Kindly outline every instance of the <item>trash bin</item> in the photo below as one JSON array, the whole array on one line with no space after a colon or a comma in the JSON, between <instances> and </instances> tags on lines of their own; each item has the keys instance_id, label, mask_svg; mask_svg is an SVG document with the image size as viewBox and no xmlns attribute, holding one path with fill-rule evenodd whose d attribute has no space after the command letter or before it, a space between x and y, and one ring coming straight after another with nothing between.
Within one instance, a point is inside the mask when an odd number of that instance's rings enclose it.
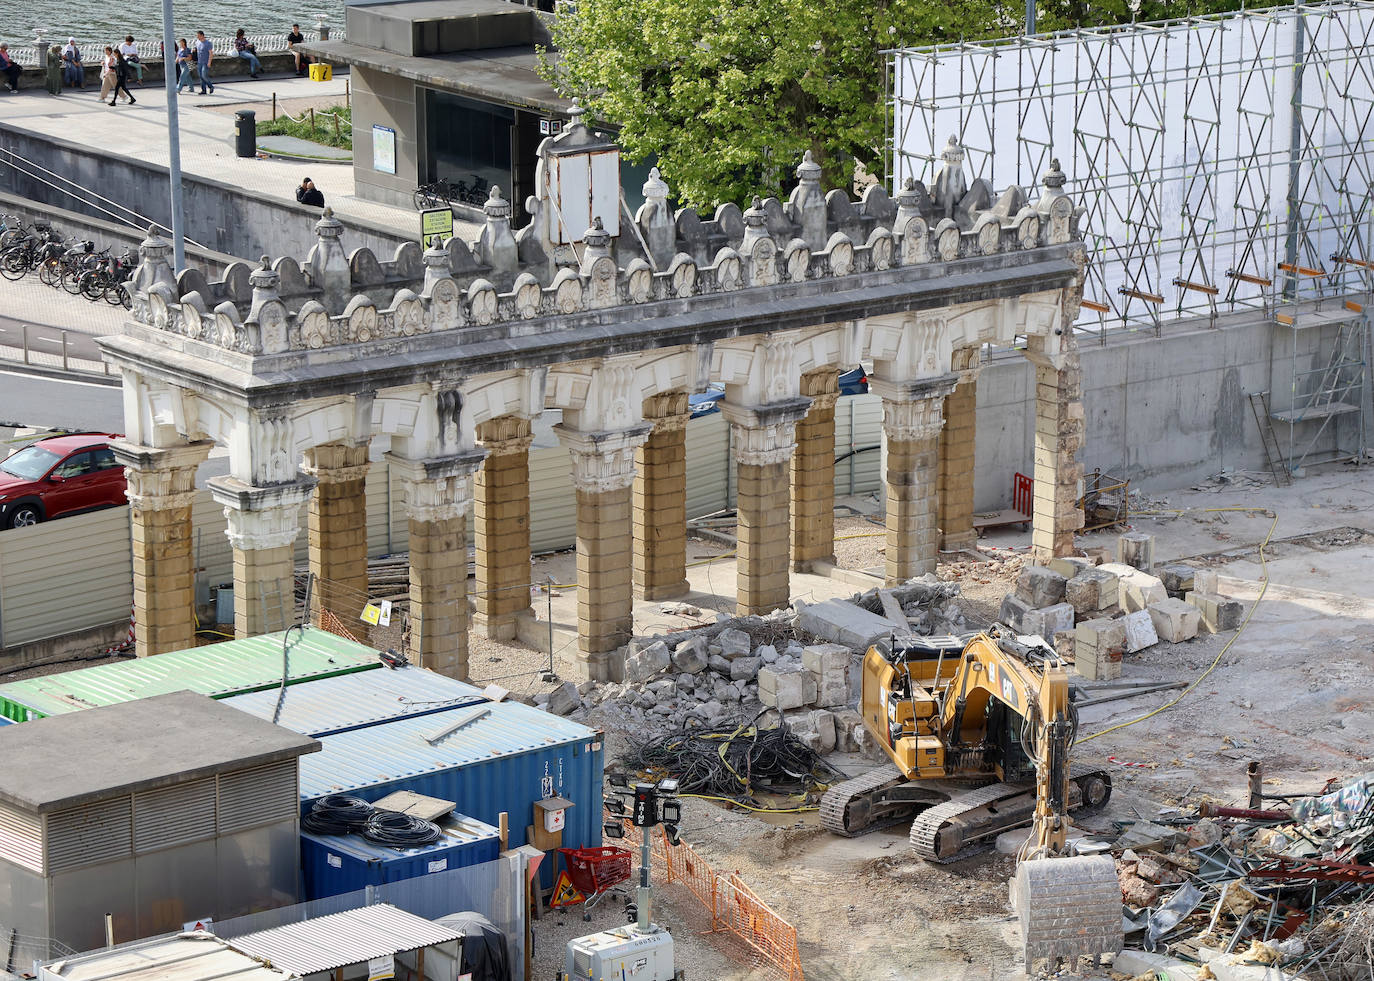
<instances>
[{"instance_id":1,"label":"trash bin","mask_svg":"<svg viewBox=\"0 0 1374 981\"><path fill-rule=\"evenodd\" d=\"M235 142L236 156L243 158L256 158L256 134L255 111L243 109L235 111Z\"/></svg>"},{"instance_id":2,"label":"trash bin","mask_svg":"<svg viewBox=\"0 0 1374 981\"><path fill-rule=\"evenodd\" d=\"M216 624L232 624L234 620L234 591L232 582L218 584L215 591L216 611Z\"/></svg>"}]
</instances>

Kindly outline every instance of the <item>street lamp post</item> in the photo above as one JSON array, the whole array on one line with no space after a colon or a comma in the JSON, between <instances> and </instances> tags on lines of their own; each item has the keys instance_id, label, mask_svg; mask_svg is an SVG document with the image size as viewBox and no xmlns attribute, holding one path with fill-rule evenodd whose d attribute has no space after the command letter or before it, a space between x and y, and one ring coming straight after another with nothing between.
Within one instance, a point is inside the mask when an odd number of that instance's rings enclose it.
<instances>
[{"instance_id":1,"label":"street lamp post","mask_svg":"<svg viewBox=\"0 0 1374 981\"><path fill-rule=\"evenodd\" d=\"M172 0L162 0L164 69L168 125L171 228L174 250L174 269L178 274L186 268L184 234L184 215L179 140L179 123L177 103L176 54L172 4Z\"/></svg>"}]
</instances>

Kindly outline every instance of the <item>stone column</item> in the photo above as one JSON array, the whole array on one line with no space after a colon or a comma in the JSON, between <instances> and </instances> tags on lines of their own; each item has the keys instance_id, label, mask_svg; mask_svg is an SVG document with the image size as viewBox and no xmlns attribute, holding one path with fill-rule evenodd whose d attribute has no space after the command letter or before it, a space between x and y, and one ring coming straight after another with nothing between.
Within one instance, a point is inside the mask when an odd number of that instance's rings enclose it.
<instances>
[{"instance_id":1,"label":"stone column","mask_svg":"<svg viewBox=\"0 0 1374 981\"><path fill-rule=\"evenodd\" d=\"M945 552L973 547L978 537L973 526L976 418L976 382L980 370L977 349L968 348L955 351L953 357L954 367L960 379L953 392L943 400L943 427L940 434L937 526L940 532L939 548Z\"/></svg>"},{"instance_id":2,"label":"stone column","mask_svg":"<svg viewBox=\"0 0 1374 981\"><path fill-rule=\"evenodd\" d=\"M895 383L871 379L869 388L883 399L884 431L887 452L885 580L890 586L935 571L938 551L936 516L938 506L939 436L943 424L942 403L958 379L951 374L927 380Z\"/></svg>"},{"instance_id":3,"label":"stone column","mask_svg":"<svg viewBox=\"0 0 1374 981\"><path fill-rule=\"evenodd\" d=\"M403 489L409 529L409 656L413 663L460 680L468 679L468 563L466 513L472 502L472 474L482 464L480 450L443 460L412 461L393 456L389 458Z\"/></svg>"},{"instance_id":4,"label":"stone column","mask_svg":"<svg viewBox=\"0 0 1374 981\"><path fill-rule=\"evenodd\" d=\"M317 481L308 509L309 566L316 579L326 582L322 598L349 603L349 613L357 615L365 604L368 584L367 561L367 518L365 484L368 466L368 444L354 445L340 442L320 445L307 450L302 471ZM336 599L330 585L338 587Z\"/></svg>"},{"instance_id":5,"label":"stone column","mask_svg":"<svg viewBox=\"0 0 1374 981\"><path fill-rule=\"evenodd\" d=\"M294 543L300 528L300 506L307 501L314 486L314 479L307 478L297 482L256 487L232 477L217 477L208 482L215 502L223 505L228 524L227 534L233 548L235 632L239 638L283 630L294 621Z\"/></svg>"},{"instance_id":6,"label":"stone column","mask_svg":"<svg viewBox=\"0 0 1374 981\"><path fill-rule=\"evenodd\" d=\"M690 590L686 577L686 452L685 425L690 416L686 392L660 394L643 402L644 419L654 426L649 437L636 452L633 497L633 578L635 595L641 599L655 600L684 595Z\"/></svg>"},{"instance_id":7,"label":"stone column","mask_svg":"<svg viewBox=\"0 0 1374 981\"><path fill-rule=\"evenodd\" d=\"M647 423L622 431L585 433L557 425L558 438L570 450L577 507L577 550L579 673L593 680L610 680L609 654L627 643L632 635L633 497L636 452L646 441L652 427Z\"/></svg>"},{"instance_id":8,"label":"stone column","mask_svg":"<svg viewBox=\"0 0 1374 981\"><path fill-rule=\"evenodd\" d=\"M208 441L167 448L153 448L115 440L111 445L119 462L124 464L131 518L135 648L138 657L195 647L193 536L192 509L197 468L214 445Z\"/></svg>"},{"instance_id":9,"label":"stone column","mask_svg":"<svg viewBox=\"0 0 1374 981\"><path fill-rule=\"evenodd\" d=\"M1057 358L1059 366L1036 361L1036 417L1034 471L1034 510L1032 522L1032 553L1036 562L1046 562L1052 558L1075 554L1074 533L1083 526L1084 516L1076 504L1080 492L1082 465L1076 457L1084 439L1085 420L1081 397L1081 370L1078 354L1074 352Z\"/></svg>"},{"instance_id":10,"label":"stone column","mask_svg":"<svg viewBox=\"0 0 1374 981\"><path fill-rule=\"evenodd\" d=\"M796 450L791 462L791 561L793 571L809 571L816 562L834 563L834 545L835 407L838 397L838 374L833 368L804 374L801 379L801 395L811 399L811 408L796 427Z\"/></svg>"},{"instance_id":11,"label":"stone column","mask_svg":"<svg viewBox=\"0 0 1374 981\"><path fill-rule=\"evenodd\" d=\"M487 455L474 480L477 623L489 638L507 640L516 637L518 618L530 611L530 518L528 451L532 441L530 420L514 416L504 416L477 425L476 436Z\"/></svg>"},{"instance_id":12,"label":"stone column","mask_svg":"<svg viewBox=\"0 0 1374 981\"><path fill-rule=\"evenodd\" d=\"M737 466L737 610L740 615L761 614L786 606L790 602L789 527L789 467L795 447L795 425L805 414L811 402L805 397L757 406L741 406L722 403L723 414L732 427L733 451Z\"/></svg>"}]
</instances>

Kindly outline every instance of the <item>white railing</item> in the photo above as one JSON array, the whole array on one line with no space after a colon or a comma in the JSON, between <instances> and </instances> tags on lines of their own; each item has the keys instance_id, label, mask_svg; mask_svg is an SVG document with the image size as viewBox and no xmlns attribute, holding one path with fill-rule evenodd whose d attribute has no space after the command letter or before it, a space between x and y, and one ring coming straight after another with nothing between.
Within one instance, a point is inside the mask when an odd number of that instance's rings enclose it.
<instances>
[{"instance_id":1,"label":"white railing","mask_svg":"<svg viewBox=\"0 0 1374 981\"><path fill-rule=\"evenodd\" d=\"M39 66L38 45L34 38L24 40L8 40L9 53L18 64L25 66ZM246 38L259 55L287 51L286 34L245 34ZM123 41L123 36L99 41L77 41L86 69L97 69L106 44L114 46ZM158 40L142 40L135 43L141 61L159 60L162 56L162 42ZM233 36L214 36L210 38L217 58L232 56L234 52ZM44 51L54 44L65 48L66 38L53 36L43 38ZM343 29L330 28L330 40L347 40ZM316 40L307 35L307 41Z\"/></svg>"}]
</instances>

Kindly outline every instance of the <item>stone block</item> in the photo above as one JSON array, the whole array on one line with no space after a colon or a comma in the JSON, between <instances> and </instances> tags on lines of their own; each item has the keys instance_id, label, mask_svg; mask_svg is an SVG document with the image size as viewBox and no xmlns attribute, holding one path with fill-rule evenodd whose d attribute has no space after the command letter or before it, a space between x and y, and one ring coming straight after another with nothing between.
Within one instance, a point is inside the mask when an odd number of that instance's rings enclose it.
<instances>
[{"instance_id":1,"label":"stone block","mask_svg":"<svg viewBox=\"0 0 1374 981\"><path fill-rule=\"evenodd\" d=\"M845 673L852 658L852 651L845 646L834 644L826 645L814 645L803 649L801 659L804 667L818 675L834 672Z\"/></svg>"},{"instance_id":2,"label":"stone block","mask_svg":"<svg viewBox=\"0 0 1374 981\"><path fill-rule=\"evenodd\" d=\"M737 628L726 628L718 633L714 642L720 647L722 656L728 659L749 655L753 645L748 633Z\"/></svg>"},{"instance_id":3,"label":"stone block","mask_svg":"<svg viewBox=\"0 0 1374 981\"><path fill-rule=\"evenodd\" d=\"M575 683L567 680L551 692L545 706L545 710L554 715L565 716L581 707L582 702Z\"/></svg>"},{"instance_id":4,"label":"stone block","mask_svg":"<svg viewBox=\"0 0 1374 981\"><path fill-rule=\"evenodd\" d=\"M1151 605L1148 610L1158 638L1164 642L1176 643L1192 639L1198 635L1201 615L1198 609L1181 599L1171 597L1163 602Z\"/></svg>"},{"instance_id":5,"label":"stone block","mask_svg":"<svg viewBox=\"0 0 1374 981\"><path fill-rule=\"evenodd\" d=\"M713 671L728 676L731 671L731 662L720 655L712 653L708 658L708 667Z\"/></svg>"},{"instance_id":6,"label":"stone block","mask_svg":"<svg viewBox=\"0 0 1374 981\"><path fill-rule=\"evenodd\" d=\"M1070 603L1060 603L1041 609L1029 610L1022 615L1020 632L1041 637L1049 641L1057 632L1074 629L1075 609Z\"/></svg>"},{"instance_id":7,"label":"stone block","mask_svg":"<svg viewBox=\"0 0 1374 981\"><path fill-rule=\"evenodd\" d=\"M696 635L680 643L671 656L672 664L677 671L689 674L695 674L704 670L708 665L708 645L703 637Z\"/></svg>"},{"instance_id":8,"label":"stone block","mask_svg":"<svg viewBox=\"0 0 1374 981\"><path fill-rule=\"evenodd\" d=\"M762 704L783 711L802 708L813 703L817 693L815 676L800 665L786 665L777 664L761 668L758 674L759 684L759 699Z\"/></svg>"},{"instance_id":9,"label":"stone block","mask_svg":"<svg viewBox=\"0 0 1374 981\"><path fill-rule=\"evenodd\" d=\"M748 657L740 657L731 662L730 671L730 679L735 680L751 681L755 678L763 663L761 658L750 656Z\"/></svg>"},{"instance_id":10,"label":"stone block","mask_svg":"<svg viewBox=\"0 0 1374 981\"><path fill-rule=\"evenodd\" d=\"M1110 680L1120 676L1122 659L1126 645L1126 633L1124 624L1119 620L1098 618L1079 623L1074 632L1074 647L1076 667L1082 676L1091 680Z\"/></svg>"},{"instance_id":11,"label":"stone block","mask_svg":"<svg viewBox=\"0 0 1374 981\"><path fill-rule=\"evenodd\" d=\"M823 755L835 751L837 744L835 717L832 713L823 709L817 709L786 717L786 722L798 738L816 752Z\"/></svg>"},{"instance_id":12,"label":"stone block","mask_svg":"<svg viewBox=\"0 0 1374 981\"><path fill-rule=\"evenodd\" d=\"M1152 618L1148 610L1144 610L1126 614L1119 622L1125 627L1125 650L1129 655L1154 645L1159 639L1154 628Z\"/></svg>"},{"instance_id":13,"label":"stone block","mask_svg":"<svg viewBox=\"0 0 1374 981\"><path fill-rule=\"evenodd\" d=\"M1066 583L1066 600L1073 608L1078 617L1094 617L1102 610L1116 606L1118 601L1117 575L1099 568L1090 568L1080 573Z\"/></svg>"},{"instance_id":14,"label":"stone block","mask_svg":"<svg viewBox=\"0 0 1374 981\"><path fill-rule=\"evenodd\" d=\"M1018 576L1015 593L1018 598L1033 608L1039 609L1063 602L1067 580L1065 576L1047 567L1031 565L1023 567Z\"/></svg>"},{"instance_id":15,"label":"stone block","mask_svg":"<svg viewBox=\"0 0 1374 981\"><path fill-rule=\"evenodd\" d=\"M848 753L861 752L861 739L859 732L864 728L861 715L853 709L844 708L833 711L836 737L836 749L841 752Z\"/></svg>"},{"instance_id":16,"label":"stone block","mask_svg":"<svg viewBox=\"0 0 1374 981\"><path fill-rule=\"evenodd\" d=\"M1095 567L1095 563L1089 558L1074 556L1054 558L1047 563L1048 568L1069 580L1079 575L1087 570Z\"/></svg>"},{"instance_id":17,"label":"stone block","mask_svg":"<svg viewBox=\"0 0 1374 981\"><path fill-rule=\"evenodd\" d=\"M1070 629L1057 631L1052 638L1052 643L1056 652L1062 657L1071 659L1075 657L1075 629Z\"/></svg>"},{"instance_id":18,"label":"stone block","mask_svg":"<svg viewBox=\"0 0 1374 981\"><path fill-rule=\"evenodd\" d=\"M1161 567L1155 571L1164 585L1168 596L1182 600L1186 593L1195 589L1194 581L1195 571L1191 566L1176 564Z\"/></svg>"},{"instance_id":19,"label":"stone block","mask_svg":"<svg viewBox=\"0 0 1374 981\"><path fill-rule=\"evenodd\" d=\"M999 620L1014 631L1020 633L1024 616L1034 608L1013 593L1009 593L1003 599L999 612Z\"/></svg>"},{"instance_id":20,"label":"stone block","mask_svg":"<svg viewBox=\"0 0 1374 981\"><path fill-rule=\"evenodd\" d=\"M1147 573L1136 571L1132 575L1120 577L1118 593L1121 609L1128 613L1146 611L1149 605L1160 602L1168 598L1164 585L1159 579Z\"/></svg>"},{"instance_id":21,"label":"stone block","mask_svg":"<svg viewBox=\"0 0 1374 981\"><path fill-rule=\"evenodd\" d=\"M625 667L626 681L637 682L647 681L670 667L672 659L666 644L661 641L656 641L626 658Z\"/></svg>"},{"instance_id":22,"label":"stone block","mask_svg":"<svg viewBox=\"0 0 1374 981\"><path fill-rule=\"evenodd\" d=\"M1154 536L1143 532L1128 532L1118 536L1118 556L1120 563L1148 573L1153 571L1154 557Z\"/></svg>"},{"instance_id":23,"label":"stone block","mask_svg":"<svg viewBox=\"0 0 1374 981\"><path fill-rule=\"evenodd\" d=\"M1219 577L1217 571L1210 569L1197 569L1194 573L1192 590L1202 593L1219 595Z\"/></svg>"},{"instance_id":24,"label":"stone block","mask_svg":"<svg viewBox=\"0 0 1374 981\"><path fill-rule=\"evenodd\" d=\"M1228 599L1219 595L1194 592L1187 593L1186 601L1200 611L1200 630L1211 633L1235 629L1240 625L1243 613L1243 606L1239 601Z\"/></svg>"},{"instance_id":25,"label":"stone block","mask_svg":"<svg viewBox=\"0 0 1374 981\"><path fill-rule=\"evenodd\" d=\"M813 604L798 604L797 627L833 643L841 644L852 650L865 651L878 639L889 635L893 630L893 625L884 618L841 599L833 599Z\"/></svg>"}]
</instances>

